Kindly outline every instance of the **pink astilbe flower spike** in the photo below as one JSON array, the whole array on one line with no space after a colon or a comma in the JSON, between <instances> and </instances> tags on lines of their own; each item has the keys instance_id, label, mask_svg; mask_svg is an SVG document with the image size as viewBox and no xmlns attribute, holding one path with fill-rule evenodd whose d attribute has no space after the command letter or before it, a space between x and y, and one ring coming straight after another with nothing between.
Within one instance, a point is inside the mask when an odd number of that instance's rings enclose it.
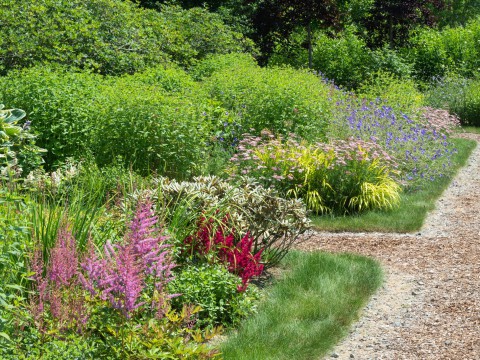
<instances>
[{"instance_id":1,"label":"pink astilbe flower spike","mask_svg":"<svg viewBox=\"0 0 480 360\"><path fill-rule=\"evenodd\" d=\"M70 231L63 226L59 231L56 246L51 250L50 259L50 264L48 272L50 280L60 285L67 285L76 274L78 269L78 259L76 249L76 243L74 238Z\"/></svg>"},{"instance_id":2,"label":"pink astilbe flower spike","mask_svg":"<svg viewBox=\"0 0 480 360\"><path fill-rule=\"evenodd\" d=\"M74 327L77 331L81 331L89 316L82 293L83 292L79 286L78 271L78 258L75 239L69 230L67 225L63 225L59 230L54 247L50 251L50 256L47 264L44 263L42 251L39 249L35 250L31 265L32 270L34 273L33 280L35 281L34 288L37 292L31 298L31 309L37 326L41 331L44 317L49 311L51 317L55 322L58 330L65 331Z\"/></svg>"},{"instance_id":3,"label":"pink astilbe flower spike","mask_svg":"<svg viewBox=\"0 0 480 360\"><path fill-rule=\"evenodd\" d=\"M43 317L45 309L45 304L47 300L48 280L43 276L43 272L44 264L43 257L41 249L37 248L33 253L33 257L30 264L31 270L34 273L32 277L36 290L36 294L30 298L30 310L33 316L36 325L38 329L43 330Z\"/></svg>"},{"instance_id":4,"label":"pink astilbe flower spike","mask_svg":"<svg viewBox=\"0 0 480 360\"><path fill-rule=\"evenodd\" d=\"M113 308L117 309L129 319L135 310L143 306L146 302L138 302L148 280L152 281L157 291L157 299L152 299L152 303L158 304L158 306L164 307L165 302L174 295L167 295L164 289L166 284L173 279L171 271L175 265L172 263L169 249L170 245L165 243L167 237L160 234L156 226L158 219L153 213L151 203L147 202L139 205L136 213L129 227L129 232L125 235L124 244L113 245L108 241L104 247L104 259L99 259L93 251L81 264L87 276L81 276L80 279L85 288L93 295L98 294L100 298L109 302ZM158 314L162 313L159 308Z\"/></svg>"}]
</instances>

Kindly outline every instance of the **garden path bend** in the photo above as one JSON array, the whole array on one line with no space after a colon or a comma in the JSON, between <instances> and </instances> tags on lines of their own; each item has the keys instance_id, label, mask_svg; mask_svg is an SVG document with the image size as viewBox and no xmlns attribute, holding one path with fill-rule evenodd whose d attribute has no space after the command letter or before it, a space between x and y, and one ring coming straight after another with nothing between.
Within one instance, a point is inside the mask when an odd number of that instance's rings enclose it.
<instances>
[{"instance_id":1,"label":"garden path bend","mask_svg":"<svg viewBox=\"0 0 480 360\"><path fill-rule=\"evenodd\" d=\"M373 297L348 335L326 358L353 359L480 359L480 146L476 146L464 168L460 169L456 177L436 204L436 209L429 214L421 231L415 234L345 233L317 233L308 241L301 244L297 247L304 250L319 250L335 252L352 252L374 257L382 263L385 273L385 284ZM480 141L480 135L462 134L460 136Z\"/></svg>"}]
</instances>

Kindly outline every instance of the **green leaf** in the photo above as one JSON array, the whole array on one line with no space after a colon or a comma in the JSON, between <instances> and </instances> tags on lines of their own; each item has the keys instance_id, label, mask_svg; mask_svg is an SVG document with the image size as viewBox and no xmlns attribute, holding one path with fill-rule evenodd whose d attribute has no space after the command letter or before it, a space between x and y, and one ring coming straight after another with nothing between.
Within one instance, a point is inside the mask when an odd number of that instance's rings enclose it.
<instances>
[{"instance_id":1,"label":"green leaf","mask_svg":"<svg viewBox=\"0 0 480 360\"><path fill-rule=\"evenodd\" d=\"M0 332L0 336L4 338L9 341L12 341L8 334L7 334L4 332Z\"/></svg>"}]
</instances>

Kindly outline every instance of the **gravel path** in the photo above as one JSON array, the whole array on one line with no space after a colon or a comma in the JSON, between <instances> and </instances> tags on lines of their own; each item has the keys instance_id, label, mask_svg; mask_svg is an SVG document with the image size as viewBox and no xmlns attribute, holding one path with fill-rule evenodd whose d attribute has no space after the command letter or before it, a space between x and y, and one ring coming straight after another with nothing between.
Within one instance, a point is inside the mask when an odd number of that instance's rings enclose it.
<instances>
[{"instance_id":1,"label":"gravel path","mask_svg":"<svg viewBox=\"0 0 480 360\"><path fill-rule=\"evenodd\" d=\"M480 175L480 145L473 152L466 167L460 170L455 179L436 204L436 209L428 217L421 231L415 234L347 233L318 233L307 242L302 243L299 248L306 250L323 250L335 252L353 252L374 257L382 263L385 271L385 283L363 311L360 318L347 337L327 358L354 359L480 359ZM480 135L461 134L467 137L480 141Z\"/></svg>"}]
</instances>

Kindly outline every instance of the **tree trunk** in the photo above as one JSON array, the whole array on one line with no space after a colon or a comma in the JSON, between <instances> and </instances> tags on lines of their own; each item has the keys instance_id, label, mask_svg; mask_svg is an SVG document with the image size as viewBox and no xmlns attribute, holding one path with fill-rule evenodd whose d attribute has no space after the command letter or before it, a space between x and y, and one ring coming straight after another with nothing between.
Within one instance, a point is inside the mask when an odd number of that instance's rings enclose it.
<instances>
[{"instance_id":1,"label":"tree trunk","mask_svg":"<svg viewBox=\"0 0 480 360\"><path fill-rule=\"evenodd\" d=\"M313 66L313 59L312 61L313 56L312 41L312 37L311 22L309 22L307 26L308 46L308 65L311 70Z\"/></svg>"},{"instance_id":2,"label":"tree trunk","mask_svg":"<svg viewBox=\"0 0 480 360\"><path fill-rule=\"evenodd\" d=\"M394 47L394 43L393 26L393 21L391 17L389 20L389 45L392 50Z\"/></svg>"}]
</instances>

